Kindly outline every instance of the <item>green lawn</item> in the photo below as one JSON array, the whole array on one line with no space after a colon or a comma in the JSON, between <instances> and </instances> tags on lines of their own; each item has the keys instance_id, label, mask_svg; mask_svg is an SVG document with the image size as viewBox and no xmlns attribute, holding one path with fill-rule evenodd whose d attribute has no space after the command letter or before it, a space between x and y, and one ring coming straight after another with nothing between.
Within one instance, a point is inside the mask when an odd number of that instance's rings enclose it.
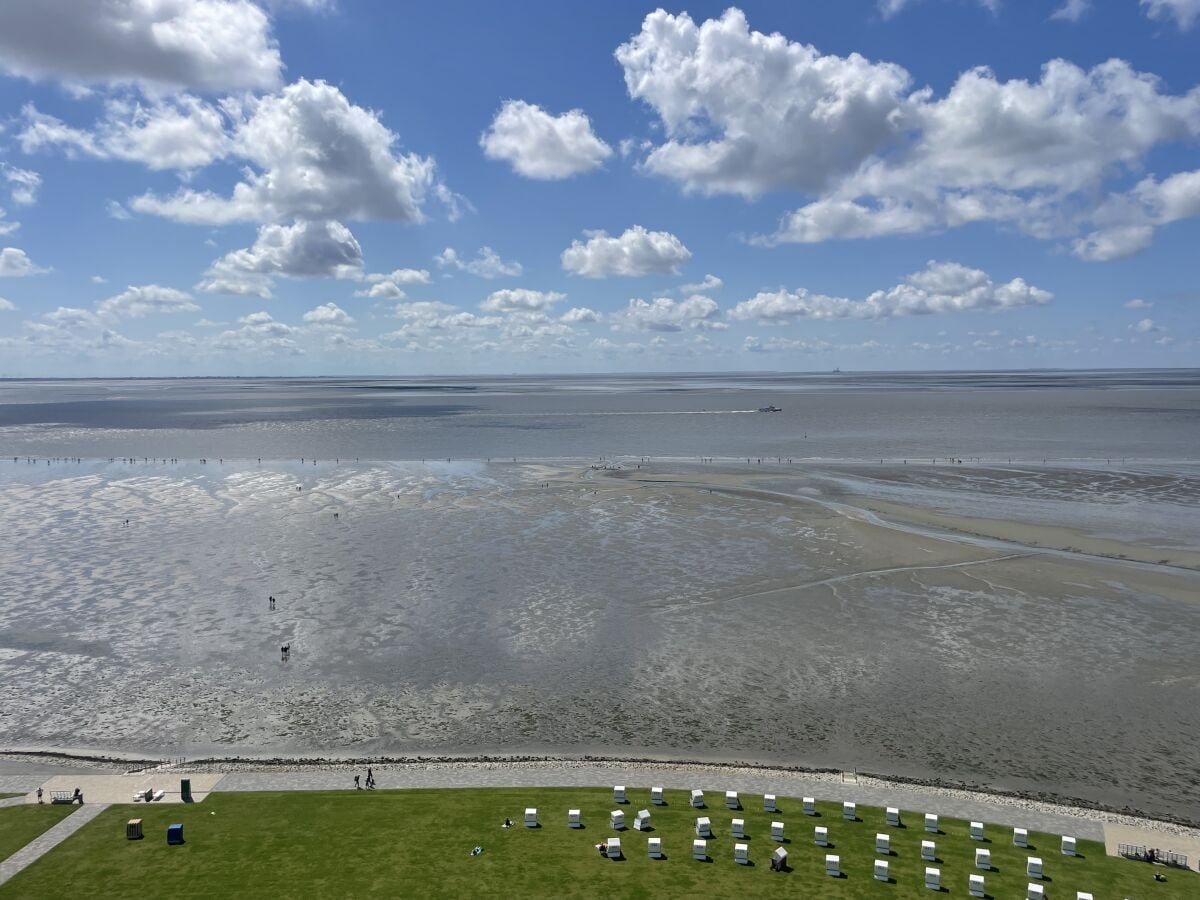
<instances>
[{"instance_id":1,"label":"green lawn","mask_svg":"<svg viewBox=\"0 0 1200 900\"><path fill-rule=\"evenodd\" d=\"M12 793L0 792L0 799L6 799L14 797L23 796L23 794L17 793Z\"/></svg>"},{"instance_id":2,"label":"green lawn","mask_svg":"<svg viewBox=\"0 0 1200 900\"><path fill-rule=\"evenodd\" d=\"M653 833L622 832L626 860L602 859L592 846L609 837L608 811L614 807L608 789L474 789L360 792L214 793L201 804L185 806L114 807L0 889L0 897L36 898L80 894L91 898L140 896L201 897L352 897L375 896L458 897L472 896L661 898L690 896L783 895L826 898L927 897L919 851L921 839L936 839L943 884L950 894L964 897L977 843L969 839L967 822L942 819L942 835L926 835L919 814L905 813L905 828L885 828L882 810L859 807L860 822L843 822L838 804L818 803L820 818L804 817L798 800L782 799L780 815L761 812L761 797L745 797L746 810L736 813L712 805L721 795L709 794L715 839L709 842L711 863L693 862L690 852L695 815L683 791L667 791L668 807L649 806L647 789L631 789L625 811L630 824L639 807L652 810ZM1200 874L1170 871L1168 883L1154 883L1150 865L1105 857L1101 844L1080 841L1081 858L1062 857L1057 836L1031 834L1032 853L1045 859L1047 897L1074 900L1076 889L1091 890L1097 898L1200 897ZM1011 828L988 828L995 871L986 873L989 896L1024 898L1026 851L1011 846ZM790 872L781 874L769 870L771 819L787 823ZM872 879L875 832L892 834L892 884ZM753 867L734 864L729 826L734 815L745 819ZM846 877L836 880L824 876L824 853L840 853ZM123 826L131 816L144 819L145 841L126 841ZM171 847L164 842L167 823L183 822L187 844ZM538 806L543 827L529 830L520 825L525 806ZM828 851L812 843L814 824L827 825L834 848ZM661 837L667 860L651 861L645 851L648 836ZM577 831L566 828L566 810L580 807L586 827ZM499 827L506 815L519 824L509 831ZM479 858L468 855L476 843L486 850Z\"/></svg>"},{"instance_id":3,"label":"green lawn","mask_svg":"<svg viewBox=\"0 0 1200 900\"><path fill-rule=\"evenodd\" d=\"M71 813L76 807L61 805L49 805L26 804L20 806L0 808L0 860L6 859L46 830Z\"/></svg>"}]
</instances>

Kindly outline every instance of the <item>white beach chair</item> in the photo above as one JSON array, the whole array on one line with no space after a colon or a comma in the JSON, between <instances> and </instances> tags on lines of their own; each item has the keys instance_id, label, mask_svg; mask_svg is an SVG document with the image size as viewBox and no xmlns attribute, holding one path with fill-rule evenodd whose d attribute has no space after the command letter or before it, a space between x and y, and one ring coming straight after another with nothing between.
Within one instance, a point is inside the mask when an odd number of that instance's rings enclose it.
<instances>
[{"instance_id":1,"label":"white beach chair","mask_svg":"<svg viewBox=\"0 0 1200 900\"><path fill-rule=\"evenodd\" d=\"M1021 828L1013 828L1013 844L1018 847L1024 848L1028 847L1028 834L1027 829Z\"/></svg>"},{"instance_id":2,"label":"white beach chair","mask_svg":"<svg viewBox=\"0 0 1200 900\"><path fill-rule=\"evenodd\" d=\"M987 870L991 870L990 850L984 849L977 849L975 852L975 865L977 869Z\"/></svg>"},{"instance_id":3,"label":"white beach chair","mask_svg":"<svg viewBox=\"0 0 1200 900\"><path fill-rule=\"evenodd\" d=\"M814 841L817 846L828 846L828 829L824 826L816 826L814 829ZM782 831L780 837L776 840L782 840Z\"/></svg>"},{"instance_id":4,"label":"white beach chair","mask_svg":"<svg viewBox=\"0 0 1200 900\"><path fill-rule=\"evenodd\" d=\"M693 789L690 794L690 798L691 806L697 808L701 808L705 807L703 790L698 789Z\"/></svg>"},{"instance_id":5,"label":"white beach chair","mask_svg":"<svg viewBox=\"0 0 1200 900\"><path fill-rule=\"evenodd\" d=\"M1071 836L1063 836L1061 840L1061 854L1074 857L1077 853L1077 845L1076 838Z\"/></svg>"},{"instance_id":6,"label":"white beach chair","mask_svg":"<svg viewBox=\"0 0 1200 900\"><path fill-rule=\"evenodd\" d=\"M827 876L834 877L840 877L841 873L840 866L840 856L835 854L826 854L825 859L825 872Z\"/></svg>"},{"instance_id":7,"label":"white beach chair","mask_svg":"<svg viewBox=\"0 0 1200 900\"><path fill-rule=\"evenodd\" d=\"M939 818L937 814L927 814L924 815L924 830L927 832L937 834L939 831Z\"/></svg>"},{"instance_id":8,"label":"white beach chair","mask_svg":"<svg viewBox=\"0 0 1200 900\"><path fill-rule=\"evenodd\" d=\"M777 842L784 842L784 823L779 821L772 821L770 826L771 830L771 839Z\"/></svg>"},{"instance_id":9,"label":"white beach chair","mask_svg":"<svg viewBox=\"0 0 1200 900\"><path fill-rule=\"evenodd\" d=\"M650 821L651 815L649 809L643 809L638 812L634 820L634 829L640 831L647 830L650 826Z\"/></svg>"},{"instance_id":10,"label":"white beach chair","mask_svg":"<svg viewBox=\"0 0 1200 900\"><path fill-rule=\"evenodd\" d=\"M877 833L875 837L875 845L876 853L884 855L890 855L890 836L885 833Z\"/></svg>"},{"instance_id":11,"label":"white beach chair","mask_svg":"<svg viewBox=\"0 0 1200 900\"><path fill-rule=\"evenodd\" d=\"M524 825L530 828L534 828L538 827L538 812L536 808L526 808L524 812Z\"/></svg>"},{"instance_id":12,"label":"white beach chair","mask_svg":"<svg viewBox=\"0 0 1200 900\"><path fill-rule=\"evenodd\" d=\"M890 881L889 866L889 861L876 859L874 862L874 876L875 880L886 882Z\"/></svg>"},{"instance_id":13,"label":"white beach chair","mask_svg":"<svg viewBox=\"0 0 1200 900\"><path fill-rule=\"evenodd\" d=\"M706 861L708 857L707 850L707 841L702 839L695 839L692 843L692 853L693 859L701 861Z\"/></svg>"},{"instance_id":14,"label":"white beach chair","mask_svg":"<svg viewBox=\"0 0 1200 900\"><path fill-rule=\"evenodd\" d=\"M857 818L856 807L856 803L852 801L843 801L843 819L850 821L855 821Z\"/></svg>"},{"instance_id":15,"label":"white beach chair","mask_svg":"<svg viewBox=\"0 0 1200 900\"><path fill-rule=\"evenodd\" d=\"M940 891L941 887L940 882L940 869L933 867L926 867L924 871L924 883L926 888L931 890Z\"/></svg>"},{"instance_id":16,"label":"white beach chair","mask_svg":"<svg viewBox=\"0 0 1200 900\"><path fill-rule=\"evenodd\" d=\"M582 828L581 815L581 811L578 809L568 809L568 826L572 828Z\"/></svg>"},{"instance_id":17,"label":"white beach chair","mask_svg":"<svg viewBox=\"0 0 1200 900\"><path fill-rule=\"evenodd\" d=\"M648 856L655 859L660 859L662 855L661 839L656 837L652 837L648 839L647 848Z\"/></svg>"},{"instance_id":18,"label":"white beach chair","mask_svg":"<svg viewBox=\"0 0 1200 900\"><path fill-rule=\"evenodd\" d=\"M735 810L740 809L740 804L738 792L734 791L725 791L725 804L726 808Z\"/></svg>"},{"instance_id":19,"label":"white beach chair","mask_svg":"<svg viewBox=\"0 0 1200 900\"><path fill-rule=\"evenodd\" d=\"M777 847L772 855L772 856L779 868L786 868L788 852L784 847Z\"/></svg>"},{"instance_id":20,"label":"white beach chair","mask_svg":"<svg viewBox=\"0 0 1200 900\"><path fill-rule=\"evenodd\" d=\"M936 845L934 841L926 840L921 841L921 857L923 861L936 861Z\"/></svg>"},{"instance_id":21,"label":"white beach chair","mask_svg":"<svg viewBox=\"0 0 1200 900\"><path fill-rule=\"evenodd\" d=\"M815 803L815 798L811 797L804 797L802 800L802 808L805 815L812 816L816 814Z\"/></svg>"},{"instance_id":22,"label":"white beach chair","mask_svg":"<svg viewBox=\"0 0 1200 900\"><path fill-rule=\"evenodd\" d=\"M776 795L772 794L764 794L763 801L763 810L767 812L776 812L778 811L776 803Z\"/></svg>"},{"instance_id":23,"label":"white beach chair","mask_svg":"<svg viewBox=\"0 0 1200 900\"><path fill-rule=\"evenodd\" d=\"M970 822L970 835L973 840L981 841L985 839L984 832L984 825L980 822Z\"/></svg>"},{"instance_id":24,"label":"white beach chair","mask_svg":"<svg viewBox=\"0 0 1200 900\"><path fill-rule=\"evenodd\" d=\"M743 838L745 835L744 827L745 827L744 819L738 818L734 818L731 822L731 836L737 838Z\"/></svg>"},{"instance_id":25,"label":"white beach chair","mask_svg":"<svg viewBox=\"0 0 1200 900\"><path fill-rule=\"evenodd\" d=\"M621 830L625 828L625 815L623 810L612 810L610 813L610 827L615 830Z\"/></svg>"},{"instance_id":26,"label":"white beach chair","mask_svg":"<svg viewBox=\"0 0 1200 900\"><path fill-rule=\"evenodd\" d=\"M1027 886L1026 900L1044 900L1045 894L1044 887L1040 884L1032 883L1028 883Z\"/></svg>"},{"instance_id":27,"label":"white beach chair","mask_svg":"<svg viewBox=\"0 0 1200 900\"><path fill-rule=\"evenodd\" d=\"M986 897L986 889L985 876L977 874L969 874L968 888L970 896L979 898Z\"/></svg>"},{"instance_id":28,"label":"white beach chair","mask_svg":"<svg viewBox=\"0 0 1200 900\"><path fill-rule=\"evenodd\" d=\"M886 825L893 827L899 827L901 822L899 809L894 807L887 807L886 810L885 815Z\"/></svg>"},{"instance_id":29,"label":"white beach chair","mask_svg":"<svg viewBox=\"0 0 1200 900\"><path fill-rule=\"evenodd\" d=\"M613 787L613 802L616 803L623 804L627 802L626 795L626 787L618 785Z\"/></svg>"},{"instance_id":30,"label":"white beach chair","mask_svg":"<svg viewBox=\"0 0 1200 900\"><path fill-rule=\"evenodd\" d=\"M695 826L695 832L697 837L706 838L711 837L711 822L708 816L696 817Z\"/></svg>"},{"instance_id":31,"label":"white beach chair","mask_svg":"<svg viewBox=\"0 0 1200 900\"><path fill-rule=\"evenodd\" d=\"M1038 857L1028 857L1026 871L1027 877L1031 878L1042 879L1044 874L1043 867L1043 860Z\"/></svg>"},{"instance_id":32,"label":"white beach chair","mask_svg":"<svg viewBox=\"0 0 1200 900\"><path fill-rule=\"evenodd\" d=\"M622 856L621 838L613 836L608 838L607 843L607 856L611 859L620 859Z\"/></svg>"},{"instance_id":33,"label":"white beach chair","mask_svg":"<svg viewBox=\"0 0 1200 900\"><path fill-rule=\"evenodd\" d=\"M743 843L735 843L733 849L734 861L738 864L745 865L749 864L748 845Z\"/></svg>"},{"instance_id":34,"label":"white beach chair","mask_svg":"<svg viewBox=\"0 0 1200 900\"><path fill-rule=\"evenodd\" d=\"M651 787L651 802L655 805L663 805L664 801L664 789L660 786Z\"/></svg>"}]
</instances>

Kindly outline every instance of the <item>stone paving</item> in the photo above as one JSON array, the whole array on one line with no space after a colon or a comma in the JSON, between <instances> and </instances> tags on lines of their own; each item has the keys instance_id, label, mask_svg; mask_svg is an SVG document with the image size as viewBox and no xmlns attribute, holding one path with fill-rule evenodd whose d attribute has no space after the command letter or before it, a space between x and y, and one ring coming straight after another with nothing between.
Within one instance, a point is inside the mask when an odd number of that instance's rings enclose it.
<instances>
[{"instance_id":1,"label":"stone paving","mask_svg":"<svg viewBox=\"0 0 1200 900\"><path fill-rule=\"evenodd\" d=\"M107 808L107 804L88 804L79 808L76 812L59 822L21 849L0 863L0 886L6 882L95 818Z\"/></svg>"},{"instance_id":2,"label":"stone paving","mask_svg":"<svg viewBox=\"0 0 1200 900\"><path fill-rule=\"evenodd\" d=\"M204 773L194 774L183 771L166 771L158 770L132 775L93 774L89 775L56 775L41 782L46 802L50 802L51 791L62 791L73 792L77 787L81 790L86 801L107 804L134 804L133 795L135 791L143 792L147 789L165 791L162 800L153 801L155 805L182 803L180 780L184 778L191 779L192 802L202 802L223 777L220 773ZM36 793L30 792L25 795L25 802L36 802Z\"/></svg>"},{"instance_id":3,"label":"stone paving","mask_svg":"<svg viewBox=\"0 0 1200 900\"><path fill-rule=\"evenodd\" d=\"M715 767L573 762L560 764L483 763L473 764L414 764L373 767L379 788L538 787L593 787L626 784L635 795L653 785L674 789L702 788L719 801L729 788L751 796L768 792L790 797L813 796L821 800L851 801L877 806L897 806L913 815L929 812L949 817L983 821L999 826L1013 826L1096 841L1104 841L1103 822L1089 818L1085 809L1078 815L1060 814L988 802L983 799L938 795L915 789L842 783L840 777L782 772L749 773L745 770L725 771ZM354 768L333 771L237 772L226 775L218 786L217 791L264 791L353 789ZM366 765L356 771L365 774Z\"/></svg>"}]
</instances>

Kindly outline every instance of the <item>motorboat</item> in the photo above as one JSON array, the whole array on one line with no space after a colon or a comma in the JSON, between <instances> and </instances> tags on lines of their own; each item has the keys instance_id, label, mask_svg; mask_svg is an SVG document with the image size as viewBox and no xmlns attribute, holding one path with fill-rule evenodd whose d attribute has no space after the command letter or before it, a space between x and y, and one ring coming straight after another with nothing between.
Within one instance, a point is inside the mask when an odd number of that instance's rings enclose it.
<instances>
[{"instance_id":1,"label":"motorboat","mask_svg":"<svg viewBox=\"0 0 1200 900\"><path fill-rule=\"evenodd\" d=\"M757 412L764 413L775 413L783 411L781 408L774 405L769 405L758 408Z\"/></svg>"}]
</instances>

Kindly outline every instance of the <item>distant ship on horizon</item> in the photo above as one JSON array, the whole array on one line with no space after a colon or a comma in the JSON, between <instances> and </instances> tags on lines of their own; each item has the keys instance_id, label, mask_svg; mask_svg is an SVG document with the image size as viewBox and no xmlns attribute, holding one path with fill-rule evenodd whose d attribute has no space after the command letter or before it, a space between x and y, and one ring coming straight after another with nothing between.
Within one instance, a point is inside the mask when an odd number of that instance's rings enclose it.
<instances>
[{"instance_id":1,"label":"distant ship on horizon","mask_svg":"<svg viewBox=\"0 0 1200 900\"><path fill-rule=\"evenodd\" d=\"M769 413L780 412L783 410L781 408L773 405L769 405L758 408L757 412L764 413Z\"/></svg>"}]
</instances>

